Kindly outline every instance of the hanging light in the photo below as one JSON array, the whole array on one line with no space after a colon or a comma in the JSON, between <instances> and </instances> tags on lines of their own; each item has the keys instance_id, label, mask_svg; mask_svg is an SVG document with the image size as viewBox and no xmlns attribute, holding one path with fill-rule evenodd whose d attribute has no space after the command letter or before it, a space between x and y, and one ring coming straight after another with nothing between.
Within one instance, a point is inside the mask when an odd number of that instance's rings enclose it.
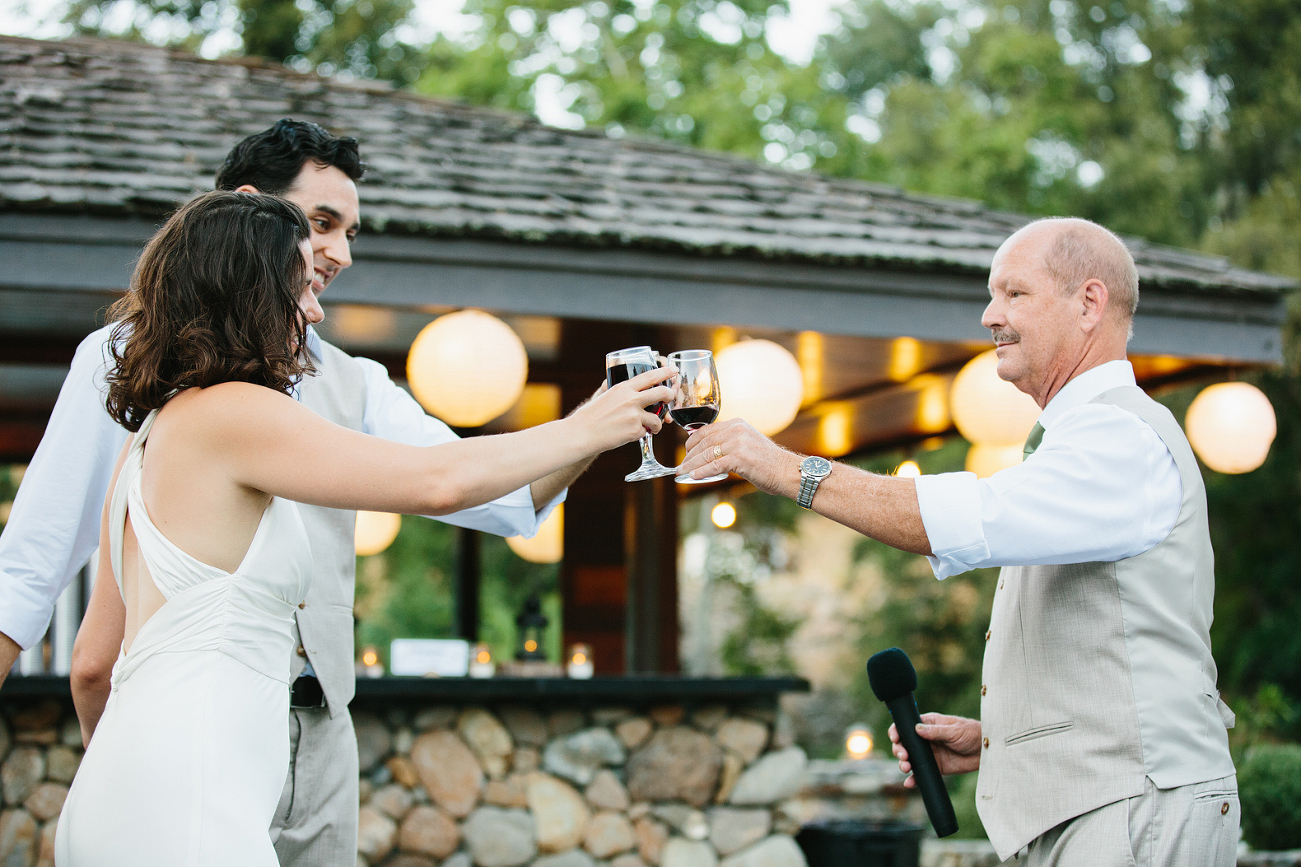
<instances>
[{"instance_id":1,"label":"hanging light","mask_svg":"<svg viewBox=\"0 0 1301 867\"><path fill-rule=\"evenodd\" d=\"M997 357L994 350L977 355L963 367L953 381L950 399L952 418L962 436L972 443L983 445L1022 446L1041 411L1033 399L997 376Z\"/></svg>"},{"instance_id":2,"label":"hanging light","mask_svg":"<svg viewBox=\"0 0 1301 867\"><path fill-rule=\"evenodd\" d=\"M719 420L737 417L744 419L766 436L772 436L789 426L798 413L804 394L804 381L801 369L794 356L783 347L769 340L746 340L728 345L716 354L715 359L719 377L722 404Z\"/></svg>"},{"instance_id":3,"label":"hanging light","mask_svg":"<svg viewBox=\"0 0 1301 867\"><path fill-rule=\"evenodd\" d=\"M556 506L550 515L543 521L535 535L531 539L520 536L508 537L506 541L511 550L522 559L535 563L549 564L559 562L563 556L563 503Z\"/></svg>"},{"instance_id":4,"label":"hanging light","mask_svg":"<svg viewBox=\"0 0 1301 867\"><path fill-rule=\"evenodd\" d=\"M1002 470L1023 462L1023 444L1005 445L991 445L976 443L971 446L967 454L965 467L967 471L975 473L978 478L986 478Z\"/></svg>"},{"instance_id":5,"label":"hanging light","mask_svg":"<svg viewBox=\"0 0 1301 867\"><path fill-rule=\"evenodd\" d=\"M922 474L919 466L915 461L907 460L901 463L896 469L894 475L905 478L917 478Z\"/></svg>"},{"instance_id":6,"label":"hanging light","mask_svg":"<svg viewBox=\"0 0 1301 867\"><path fill-rule=\"evenodd\" d=\"M396 514L364 511L358 511L356 515L355 536L355 548L357 556L368 556L380 553L390 546L398 534L401 524L401 516Z\"/></svg>"},{"instance_id":7,"label":"hanging light","mask_svg":"<svg viewBox=\"0 0 1301 867\"><path fill-rule=\"evenodd\" d=\"M1258 468L1266 458L1277 431L1275 412L1269 400L1256 386L1243 382L1227 382L1208 386L1192 401L1185 418L1185 426L1190 443L1203 462L1214 471L1229 474L1247 473Z\"/></svg>"},{"instance_id":8,"label":"hanging light","mask_svg":"<svg viewBox=\"0 0 1301 867\"><path fill-rule=\"evenodd\" d=\"M528 375L527 355L522 341L508 325L497 318L479 310L463 310L439 317L424 328L412 343L407 362L408 381L416 398L427 411L458 427L478 427L502 414L519 399Z\"/></svg>"},{"instance_id":9,"label":"hanging light","mask_svg":"<svg viewBox=\"0 0 1301 867\"><path fill-rule=\"evenodd\" d=\"M735 507L729 502L724 501L715 505L711 511L711 520L714 525L721 529L726 529L731 527L735 523L737 515Z\"/></svg>"}]
</instances>

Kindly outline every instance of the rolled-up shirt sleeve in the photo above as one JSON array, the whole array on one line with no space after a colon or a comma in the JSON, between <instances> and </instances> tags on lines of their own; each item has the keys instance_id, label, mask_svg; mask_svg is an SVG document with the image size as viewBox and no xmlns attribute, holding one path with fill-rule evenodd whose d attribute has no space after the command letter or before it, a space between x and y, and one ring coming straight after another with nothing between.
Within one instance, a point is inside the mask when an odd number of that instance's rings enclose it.
<instances>
[{"instance_id":1,"label":"rolled-up shirt sleeve","mask_svg":"<svg viewBox=\"0 0 1301 867\"><path fill-rule=\"evenodd\" d=\"M365 376L367 396L363 424L366 433L409 445L428 446L454 441L459 437L443 422L427 414L414 398L390 379L385 368L373 360L357 357ZM535 511L530 486L525 486L483 505L446 515L429 517L454 525L483 531L502 536L533 536L557 505L565 500L568 491L563 491L540 510Z\"/></svg>"},{"instance_id":2,"label":"rolled-up shirt sleeve","mask_svg":"<svg viewBox=\"0 0 1301 867\"><path fill-rule=\"evenodd\" d=\"M917 493L922 519L932 548L931 567L939 580L980 567L1118 561L1147 551L1168 535L1178 516L1183 487L1172 456L1155 431L1131 412L1109 404L1086 404L1063 413L1048 429L1038 450L1027 461L979 480L971 473L952 473L918 477Z\"/></svg>"},{"instance_id":3,"label":"rolled-up shirt sleeve","mask_svg":"<svg viewBox=\"0 0 1301 867\"><path fill-rule=\"evenodd\" d=\"M117 456L128 433L109 416L104 405L107 340L112 328L107 326L89 335L78 347L44 435L25 474L0 540L0 630L24 648L29 648L45 634L56 600L98 546L102 506Z\"/></svg>"}]
</instances>

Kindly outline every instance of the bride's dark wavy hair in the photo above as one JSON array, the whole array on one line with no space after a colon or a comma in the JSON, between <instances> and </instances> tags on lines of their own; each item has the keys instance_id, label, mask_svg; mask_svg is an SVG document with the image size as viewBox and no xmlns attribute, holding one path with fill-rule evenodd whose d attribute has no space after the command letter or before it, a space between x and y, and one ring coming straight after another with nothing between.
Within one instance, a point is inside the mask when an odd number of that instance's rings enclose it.
<instances>
[{"instance_id":1,"label":"bride's dark wavy hair","mask_svg":"<svg viewBox=\"0 0 1301 867\"><path fill-rule=\"evenodd\" d=\"M135 269L128 293L110 308L109 319L117 322L109 342L112 357L106 406L111 416L129 431L137 431L150 412L164 405L178 390L233 381L250 382L288 394L300 377L313 370L306 350L306 323L298 305L310 274L298 246L309 237L309 224L298 207L282 199L266 195L220 191L201 195L177 210L147 244Z\"/></svg>"}]
</instances>

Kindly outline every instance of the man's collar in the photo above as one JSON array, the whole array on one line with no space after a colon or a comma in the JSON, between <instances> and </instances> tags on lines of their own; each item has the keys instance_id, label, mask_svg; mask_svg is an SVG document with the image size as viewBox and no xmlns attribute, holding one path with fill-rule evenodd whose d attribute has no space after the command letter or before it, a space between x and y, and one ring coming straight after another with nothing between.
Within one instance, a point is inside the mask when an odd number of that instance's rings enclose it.
<instances>
[{"instance_id":1,"label":"man's collar","mask_svg":"<svg viewBox=\"0 0 1301 867\"><path fill-rule=\"evenodd\" d=\"M1071 409L1089 402L1102 393L1115 387L1137 385L1132 365L1128 360L1114 360L1090 369L1071 379L1052 399L1039 416L1038 422L1046 429L1050 429L1055 419Z\"/></svg>"},{"instance_id":2,"label":"man's collar","mask_svg":"<svg viewBox=\"0 0 1301 867\"><path fill-rule=\"evenodd\" d=\"M313 327L309 325L306 330L306 346L314 362L319 363L321 359L321 339Z\"/></svg>"}]
</instances>

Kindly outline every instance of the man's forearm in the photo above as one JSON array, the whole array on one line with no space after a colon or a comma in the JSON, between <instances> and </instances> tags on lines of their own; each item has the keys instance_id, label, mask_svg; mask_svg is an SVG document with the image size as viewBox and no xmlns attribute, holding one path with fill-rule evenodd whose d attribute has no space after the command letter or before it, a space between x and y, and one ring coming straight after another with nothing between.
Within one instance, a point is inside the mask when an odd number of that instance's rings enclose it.
<instances>
[{"instance_id":1,"label":"man's forearm","mask_svg":"<svg viewBox=\"0 0 1301 867\"><path fill-rule=\"evenodd\" d=\"M570 486L589 468L595 459L594 455L558 470L531 483L530 490L535 512L541 510Z\"/></svg>"},{"instance_id":2,"label":"man's forearm","mask_svg":"<svg viewBox=\"0 0 1301 867\"><path fill-rule=\"evenodd\" d=\"M8 674L14 665L21 651L21 647L11 638L7 635L0 633L0 686L2 686Z\"/></svg>"}]
</instances>

